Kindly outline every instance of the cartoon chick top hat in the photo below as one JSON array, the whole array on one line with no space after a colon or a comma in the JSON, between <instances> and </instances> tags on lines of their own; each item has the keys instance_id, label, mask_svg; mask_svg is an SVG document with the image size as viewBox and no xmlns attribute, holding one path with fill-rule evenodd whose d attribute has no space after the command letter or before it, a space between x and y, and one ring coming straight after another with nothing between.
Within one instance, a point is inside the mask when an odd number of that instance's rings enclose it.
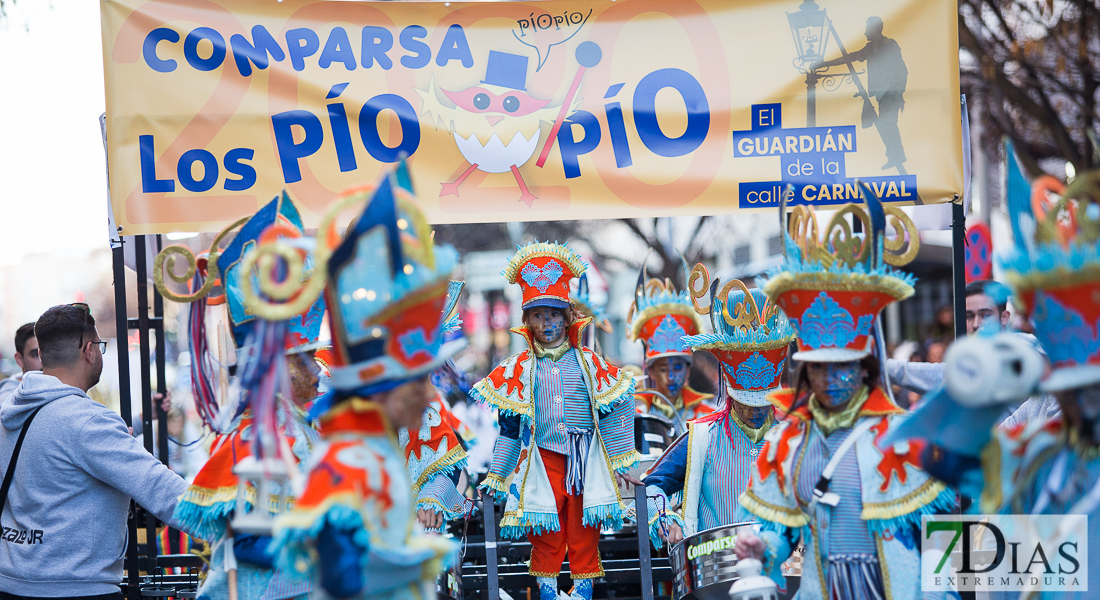
<instances>
[{"instance_id":1,"label":"cartoon chick top hat","mask_svg":"<svg viewBox=\"0 0 1100 600\"><path fill-rule=\"evenodd\" d=\"M502 274L508 281L519 285L522 292L522 310L539 306L563 309L570 308L570 280L585 273L587 265L577 253L563 244L539 242L534 242L518 248L517 252L510 260Z\"/></svg>"},{"instance_id":2,"label":"cartoon chick top hat","mask_svg":"<svg viewBox=\"0 0 1100 600\"><path fill-rule=\"evenodd\" d=\"M748 406L768 406L767 394L779 388L790 342L795 339L796 332L785 314L772 304L760 288L749 290L742 281L734 279L724 285L718 293L720 283L717 278L711 283L709 273L701 263L693 269L689 283L693 308L700 314L709 315L715 333L694 335L683 338L684 343L696 350L705 350L714 355L720 362L727 392L737 401ZM709 307L701 307L697 300L707 294L708 288L711 296Z\"/></svg>"},{"instance_id":3,"label":"cartoon chick top hat","mask_svg":"<svg viewBox=\"0 0 1100 600\"><path fill-rule=\"evenodd\" d=\"M875 336L875 317L889 304L913 295L914 276L891 268L906 264L914 258L919 248L919 236L915 226L906 214L896 207L884 207L867 184L862 184L867 210L853 204L844 205L830 220L823 239L819 241L817 220L812 207L800 206L794 208L785 237L785 259L771 274L762 287L768 298L782 309L797 329L799 351L792 356L796 361L843 362L858 360L870 354ZM847 215L862 222L865 235L853 234ZM884 235L889 224L897 235L891 240ZM780 210L781 219L785 216L786 194Z\"/></svg>"},{"instance_id":4,"label":"cartoon chick top hat","mask_svg":"<svg viewBox=\"0 0 1100 600\"><path fill-rule=\"evenodd\" d=\"M683 341L683 337L696 335L701 332L701 323L685 292L677 291L671 281L648 278L644 264L636 288L634 301L627 316L630 323L629 340L642 340L645 351L645 360L647 364L659 358L677 356L691 360L692 350Z\"/></svg>"},{"instance_id":5,"label":"cartoon chick top hat","mask_svg":"<svg viewBox=\"0 0 1100 600\"><path fill-rule=\"evenodd\" d=\"M364 188L348 191L337 203L356 198L370 198L361 214L327 262L326 298L332 307L330 320L333 344L332 385L337 391L353 391L361 396L381 392L426 374L443 363L462 346L461 340L444 344L444 309L450 288L449 277L458 259L454 248L435 246L425 216L413 203L407 191L399 187L393 175L384 178L374 191Z\"/></svg>"},{"instance_id":6,"label":"cartoon chick top hat","mask_svg":"<svg viewBox=\"0 0 1100 600\"><path fill-rule=\"evenodd\" d=\"M1033 182L1030 207L1026 200L1012 202L1011 192L1009 207L1016 237L1016 247L1000 260L1017 302L1034 325L1034 332L1053 367L1050 375L1039 385L1043 391L1050 393L1100 383L1100 219L1095 218L1096 203L1100 201L1100 169L1077 176L1068 186L1051 177L1042 177Z\"/></svg>"}]
</instances>

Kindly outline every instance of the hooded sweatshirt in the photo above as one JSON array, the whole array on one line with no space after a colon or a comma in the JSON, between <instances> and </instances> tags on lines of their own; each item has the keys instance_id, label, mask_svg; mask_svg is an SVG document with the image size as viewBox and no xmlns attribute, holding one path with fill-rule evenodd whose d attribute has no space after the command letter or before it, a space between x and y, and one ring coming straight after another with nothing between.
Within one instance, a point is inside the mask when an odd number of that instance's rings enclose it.
<instances>
[{"instance_id":1,"label":"hooded sweatshirt","mask_svg":"<svg viewBox=\"0 0 1100 600\"><path fill-rule=\"evenodd\" d=\"M18 386L21 381L22 373L0 380L0 405L6 400L8 396L12 394Z\"/></svg>"},{"instance_id":2,"label":"hooded sweatshirt","mask_svg":"<svg viewBox=\"0 0 1100 600\"><path fill-rule=\"evenodd\" d=\"M0 472L6 473L20 430L35 408L43 407L29 427L16 466L7 501L0 515L0 591L26 596L63 596L107 594L118 591L126 548L128 508L131 498L163 521L178 527L172 516L176 503L188 484L152 456L128 432L126 425L119 415L88 397L84 392L40 371L26 372L20 386L0 406Z\"/></svg>"}]
</instances>

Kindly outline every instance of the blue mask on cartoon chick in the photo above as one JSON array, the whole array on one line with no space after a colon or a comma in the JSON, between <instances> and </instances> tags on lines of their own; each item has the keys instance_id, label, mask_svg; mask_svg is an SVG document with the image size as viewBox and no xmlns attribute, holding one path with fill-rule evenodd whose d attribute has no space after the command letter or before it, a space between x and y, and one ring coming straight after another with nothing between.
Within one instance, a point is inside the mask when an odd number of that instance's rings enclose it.
<instances>
[{"instance_id":1,"label":"blue mask on cartoon chick","mask_svg":"<svg viewBox=\"0 0 1100 600\"><path fill-rule=\"evenodd\" d=\"M863 384L862 368L859 361L848 361L850 362L807 363L808 374L811 386L818 401L822 404L829 407L840 407L846 404Z\"/></svg>"}]
</instances>

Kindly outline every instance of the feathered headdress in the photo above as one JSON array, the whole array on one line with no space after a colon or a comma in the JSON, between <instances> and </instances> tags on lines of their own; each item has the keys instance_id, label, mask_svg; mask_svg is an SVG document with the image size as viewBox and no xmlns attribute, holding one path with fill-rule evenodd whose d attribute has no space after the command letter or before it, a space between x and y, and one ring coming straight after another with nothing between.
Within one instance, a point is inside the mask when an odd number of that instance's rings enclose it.
<instances>
[{"instance_id":1,"label":"feathered headdress","mask_svg":"<svg viewBox=\"0 0 1100 600\"><path fill-rule=\"evenodd\" d=\"M919 248L919 236L915 226L906 214L896 207L884 207L868 185L862 184L867 210L853 204L844 205L830 220L823 239L818 239L818 224L812 207L796 206L790 216L789 229L785 234L785 259L770 275L762 287L767 296L785 312L797 329L799 350L793 357L797 360L824 362L843 362L861 359L872 351L876 316L889 304L913 295L914 276L891 268L906 264L914 258ZM863 224L864 235L855 234L846 218L849 214ZM897 233L894 239L887 239L885 235L888 224ZM786 194L779 210L781 219L786 216Z\"/></svg>"},{"instance_id":2,"label":"feathered headdress","mask_svg":"<svg viewBox=\"0 0 1100 600\"><path fill-rule=\"evenodd\" d=\"M642 265L635 291L635 299L629 310L627 319L630 323L629 340L642 340L645 350L645 360L647 364L659 358L677 356L691 360L691 349L682 341L685 336L698 335L701 331L701 323L685 292L676 290L670 279L661 280L648 277L646 264Z\"/></svg>"},{"instance_id":3,"label":"feathered headdress","mask_svg":"<svg viewBox=\"0 0 1100 600\"><path fill-rule=\"evenodd\" d=\"M555 243L535 242L520 247L502 273L509 283L518 284L522 291L522 308L526 309L541 306L565 309L570 306L570 280L585 273L587 265L580 256L566 245Z\"/></svg>"},{"instance_id":4,"label":"feathered headdress","mask_svg":"<svg viewBox=\"0 0 1100 600\"><path fill-rule=\"evenodd\" d=\"M1040 387L1048 393L1100 383L1100 219L1097 212L1100 201L1100 170L1085 173L1072 180L1068 186L1049 176L1038 178L1031 186L1031 203L1026 202L1027 186L1013 160L1010 146L1009 212L1017 239L1015 249L1000 259L1009 285L1013 288L1016 300L1034 324L1034 332L1052 363L1053 371ZM1013 187L1012 175L1019 179Z\"/></svg>"},{"instance_id":5,"label":"feathered headdress","mask_svg":"<svg viewBox=\"0 0 1100 600\"><path fill-rule=\"evenodd\" d=\"M733 279L720 288L719 279L711 280L709 273L702 264L697 264L690 275L689 286L692 307L700 314L708 315L715 333L685 337L684 342L693 349L708 351L718 359L728 391L737 401L750 406L766 406L770 404L766 398L767 394L779 387L790 342L795 338L796 332L786 316L758 289L749 290L743 282ZM710 304L704 308L697 301L708 294L709 289Z\"/></svg>"}]
</instances>

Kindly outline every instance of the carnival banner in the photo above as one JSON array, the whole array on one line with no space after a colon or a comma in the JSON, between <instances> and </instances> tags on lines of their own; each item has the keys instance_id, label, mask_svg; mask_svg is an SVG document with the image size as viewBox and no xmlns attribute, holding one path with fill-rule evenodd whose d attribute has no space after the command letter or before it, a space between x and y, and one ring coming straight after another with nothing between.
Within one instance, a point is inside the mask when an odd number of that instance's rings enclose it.
<instances>
[{"instance_id":1,"label":"carnival banner","mask_svg":"<svg viewBox=\"0 0 1100 600\"><path fill-rule=\"evenodd\" d=\"M749 209L774 209L787 184L794 185L794 203L829 205L859 200L857 179L867 182L887 202L903 204L950 202L962 191L956 2L952 0L625 0L514 2L343 2L308 0L111 0L101 2L106 84L109 175L115 220L124 234L215 230L255 210L285 187L299 203L307 226L314 226L338 191L371 181L403 156L409 157L418 197L431 222L439 223L720 214Z\"/></svg>"}]
</instances>

